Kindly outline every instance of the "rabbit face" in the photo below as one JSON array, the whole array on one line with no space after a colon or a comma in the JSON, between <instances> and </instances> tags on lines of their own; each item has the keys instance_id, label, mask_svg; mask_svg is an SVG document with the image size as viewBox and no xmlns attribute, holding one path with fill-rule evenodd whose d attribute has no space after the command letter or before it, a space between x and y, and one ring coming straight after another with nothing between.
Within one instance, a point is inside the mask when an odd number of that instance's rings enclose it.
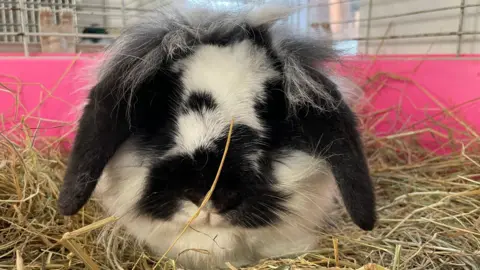
<instances>
[{"instance_id":1,"label":"rabbit face","mask_svg":"<svg viewBox=\"0 0 480 270\"><path fill-rule=\"evenodd\" d=\"M372 229L375 222L374 195L354 116L344 99L341 90L326 73L312 68L312 60L323 62L334 54L328 48L299 39L289 38L276 31L270 20L251 21L252 16L212 13L200 19L179 16L174 23L169 20L157 25L133 28L118 40L98 82L93 88L82 116L59 200L59 210L66 215L75 214L94 193L109 214L120 217L119 223L130 233L160 255L172 244L189 219L194 215L214 181L225 149L230 122L234 120L230 144L218 183L207 205L168 255L179 256L180 265L202 269L225 266L226 261L240 267L262 258L309 250L315 247L317 229L331 220L331 211L338 192L355 224L366 231ZM208 254L191 251L205 250Z\"/></svg>"}]
</instances>

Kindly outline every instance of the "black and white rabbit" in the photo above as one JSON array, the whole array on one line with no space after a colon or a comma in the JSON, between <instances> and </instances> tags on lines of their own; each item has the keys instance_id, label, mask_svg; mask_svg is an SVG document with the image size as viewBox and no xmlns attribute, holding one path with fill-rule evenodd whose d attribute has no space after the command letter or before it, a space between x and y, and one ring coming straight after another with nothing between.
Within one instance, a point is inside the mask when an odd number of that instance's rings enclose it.
<instances>
[{"instance_id":1,"label":"black and white rabbit","mask_svg":"<svg viewBox=\"0 0 480 270\"><path fill-rule=\"evenodd\" d=\"M232 138L218 184L207 206L169 253L171 258L188 249L207 250L209 254L191 251L180 255L177 262L188 268L204 269L225 266L225 261L237 266L253 263L262 258L313 249L317 243L316 230L328 220L338 191L354 223L364 230L372 230L376 221L374 193L354 114L346 101L345 93L326 70L311 67L317 63L336 59L334 51L320 40L296 37L280 21L290 14L290 10L266 6L232 12L208 10L179 12L160 12L157 17L126 29L111 48L82 114L59 200L60 214L75 215L94 193L107 212L120 218L119 223L131 234L160 255L170 246L198 207L212 184L225 148L230 122L234 118Z\"/></svg>"}]
</instances>

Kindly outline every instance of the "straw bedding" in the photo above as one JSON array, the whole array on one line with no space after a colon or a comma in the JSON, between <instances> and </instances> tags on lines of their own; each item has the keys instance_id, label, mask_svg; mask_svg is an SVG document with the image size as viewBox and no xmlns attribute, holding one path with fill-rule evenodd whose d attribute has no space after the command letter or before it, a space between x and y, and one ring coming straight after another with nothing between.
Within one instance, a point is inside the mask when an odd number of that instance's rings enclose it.
<instances>
[{"instance_id":1,"label":"straw bedding","mask_svg":"<svg viewBox=\"0 0 480 270\"><path fill-rule=\"evenodd\" d=\"M367 233L361 231L352 224L345 213L333 230L323 233L319 249L308 254L299 254L266 260L248 269L326 269L338 267L348 269L480 269L480 152L478 148L478 137L472 136L472 143L466 144L458 151L445 156L438 156L418 146L415 139L418 134L411 132L379 138L365 131L364 139L375 184L378 203L379 223L374 231ZM51 147L43 153L32 147L31 139L17 145L2 135L0 145L0 269L85 269L86 264L92 268L109 269L176 269L174 258L158 261L121 232L112 232L109 226L115 220L104 217L95 202L91 202L77 215L71 218L60 217L56 211L56 199L65 167L66 153Z\"/></svg>"}]
</instances>

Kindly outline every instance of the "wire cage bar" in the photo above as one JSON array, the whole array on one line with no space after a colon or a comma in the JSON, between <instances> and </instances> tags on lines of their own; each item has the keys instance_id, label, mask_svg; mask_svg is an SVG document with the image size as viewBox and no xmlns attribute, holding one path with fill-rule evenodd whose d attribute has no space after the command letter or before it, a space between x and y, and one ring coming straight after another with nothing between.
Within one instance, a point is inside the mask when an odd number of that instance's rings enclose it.
<instances>
[{"instance_id":1,"label":"wire cage bar","mask_svg":"<svg viewBox=\"0 0 480 270\"><path fill-rule=\"evenodd\" d=\"M391 54L406 52L414 45L408 43L424 43L412 49L412 53L432 53L439 52L459 55L466 54L480 54L480 45L477 41L480 31L480 0L416 0L393 1L387 0L290 0L291 4L306 5L306 10L291 17L288 22L299 31L310 33L322 32L344 47L354 47L353 53L370 54L379 52L376 48L387 41L391 41L390 47L384 51ZM123 27L150 12L156 7L171 4L172 1L160 0L155 1L149 0L0 0L0 53L3 45L18 46L28 55L29 49L40 44L40 37L75 37L78 43L90 38L109 40L116 38ZM46 7L50 8L54 16L54 23L59 24L61 10L70 9L73 15L74 32L56 31L40 31L40 19L39 12ZM209 1L226 7L261 1L235 0ZM93 25L104 29L109 33L82 33L84 29ZM438 43L439 50L426 51L433 43ZM181 1L188 5L189 0L175 0ZM436 28L434 22L439 22ZM448 25L445 21L451 21Z\"/></svg>"}]
</instances>

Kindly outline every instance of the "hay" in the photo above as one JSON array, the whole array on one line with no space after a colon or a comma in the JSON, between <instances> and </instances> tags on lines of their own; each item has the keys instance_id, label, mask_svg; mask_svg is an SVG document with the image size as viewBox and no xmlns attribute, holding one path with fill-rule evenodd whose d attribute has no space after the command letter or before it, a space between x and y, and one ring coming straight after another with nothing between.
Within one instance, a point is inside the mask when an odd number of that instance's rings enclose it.
<instances>
[{"instance_id":1,"label":"hay","mask_svg":"<svg viewBox=\"0 0 480 270\"><path fill-rule=\"evenodd\" d=\"M344 211L332 231L319 234L322 239L318 250L305 254L298 254L265 260L250 269L262 270L271 269L325 269L337 267L348 269L480 269L480 152L478 148L478 137L470 133L471 142L461 144L460 150L445 156L439 156L419 146L416 139L421 134L430 133L434 136L451 138L431 129L411 130L384 137L372 136L371 128L381 117L372 120L370 116L364 117L364 138L378 198L379 223L373 232L364 233L353 225ZM65 154L57 148L48 147L49 151L41 152L32 147L32 136L21 143L15 143L3 135L0 141L0 269L84 269L86 264L95 269L110 269L123 267L123 269L154 269L176 269L175 261L171 259L160 261L120 232L108 237L101 233L109 230L109 225L115 219L102 217L100 209L94 201L89 202L79 214L70 218L59 216L56 210L56 201L65 166ZM453 116L452 109L445 109L443 114ZM450 138L450 144L460 144ZM111 249L106 248L105 242L110 244ZM225 264L231 269L237 269L229 264Z\"/></svg>"}]
</instances>

